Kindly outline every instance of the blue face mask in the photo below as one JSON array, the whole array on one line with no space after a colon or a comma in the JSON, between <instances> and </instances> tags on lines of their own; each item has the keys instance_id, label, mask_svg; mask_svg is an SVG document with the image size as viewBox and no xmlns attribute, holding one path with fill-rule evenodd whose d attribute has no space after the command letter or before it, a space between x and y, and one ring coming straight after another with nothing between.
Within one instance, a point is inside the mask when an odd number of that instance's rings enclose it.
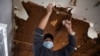
<instances>
[{"instance_id":1,"label":"blue face mask","mask_svg":"<svg viewBox=\"0 0 100 56\"><path fill-rule=\"evenodd\" d=\"M47 48L47 49L51 49L54 45L52 41L47 41L43 43L43 46Z\"/></svg>"}]
</instances>

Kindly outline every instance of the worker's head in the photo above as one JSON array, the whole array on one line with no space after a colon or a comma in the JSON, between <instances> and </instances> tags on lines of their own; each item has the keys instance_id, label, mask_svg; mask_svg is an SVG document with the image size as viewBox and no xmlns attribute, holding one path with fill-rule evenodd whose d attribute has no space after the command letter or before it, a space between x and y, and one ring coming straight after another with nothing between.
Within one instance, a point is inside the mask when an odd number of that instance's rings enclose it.
<instances>
[{"instance_id":1,"label":"worker's head","mask_svg":"<svg viewBox=\"0 0 100 56\"><path fill-rule=\"evenodd\" d=\"M53 48L54 44L53 43L54 38L52 34L48 33L44 35L44 38L43 41L44 39L43 46L49 49Z\"/></svg>"}]
</instances>

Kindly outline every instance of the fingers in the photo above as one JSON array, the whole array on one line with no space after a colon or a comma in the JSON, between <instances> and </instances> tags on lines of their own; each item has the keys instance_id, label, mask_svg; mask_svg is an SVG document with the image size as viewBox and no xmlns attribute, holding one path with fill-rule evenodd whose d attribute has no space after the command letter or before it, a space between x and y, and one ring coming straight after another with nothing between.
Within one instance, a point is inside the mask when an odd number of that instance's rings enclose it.
<instances>
[{"instance_id":1,"label":"fingers","mask_svg":"<svg viewBox=\"0 0 100 56\"><path fill-rule=\"evenodd\" d=\"M48 4L47 8L47 12L50 12L51 13L53 9L53 4L51 3L49 4Z\"/></svg>"},{"instance_id":2,"label":"fingers","mask_svg":"<svg viewBox=\"0 0 100 56\"><path fill-rule=\"evenodd\" d=\"M52 7L55 6L55 3L51 2L53 3L50 3L47 5Z\"/></svg>"},{"instance_id":3,"label":"fingers","mask_svg":"<svg viewBox=\"0 0 100 56\"><path fill-rule=\"evenodd\" d=\"M65 20L65 23L71 23L71 21L69 20Z\"/></svg>"},{"instance_id":4,"label":"fingers","mask_svg":"<svg viewBox=\"0 0 100 56\"><path fill-rule=\"evenodd\" d=\"M69 20L63 20L63 22L62 22L65 27L70 29L72 26L71 21Z\"/></svg>"},{"instance_id":5,"label":"fingers","mask_svg":"<svg viewBox=\"0 0 100 56\"><path fill-rule=\"evenodd\" d=\"M64 20L63 22L63 26L65 24L71 24L71 20Z\"/></svg>"},{"instance_id":6,"label":"fingers","mask_svg":"<svg viewBox=\"0 0 100 56\"><path fill-rule=\"evenodd\" d=\"M53 3L49 3L49 6L53 6Z\"/></svg>"},{"instance_id":7,"label":"fingers","mask_svg":"<svg viewBox=\"0 0 100 56\"><path fill-rule=\"evenodd\" d=\"M51 4L50 2L47 7L47 8L51 9L53 6L52 2Z\"/></svg>"}]
</instances>

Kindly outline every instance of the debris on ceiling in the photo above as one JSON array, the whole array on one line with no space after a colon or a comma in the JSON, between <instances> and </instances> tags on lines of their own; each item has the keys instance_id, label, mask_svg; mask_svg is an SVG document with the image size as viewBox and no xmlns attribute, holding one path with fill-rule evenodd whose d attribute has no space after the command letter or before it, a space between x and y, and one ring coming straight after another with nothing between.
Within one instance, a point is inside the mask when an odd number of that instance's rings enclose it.
<instances>
[{"instance_id":1,"label":"debris on ceiling","mask_svg":"<svg viewBox=\"0 0 100 56\"><path fill-rule=\"evenodd\" d=\"M26 11L22 5L22 1L28 2L29 1L37 4L41 6L44 6L45 9L48 3L49 5L50 2L55 3L53 4L57 7L63 7L67 9L68 7L69 9L72 8L72 11L71 11L73 18L78 18L76 19L82 20L89 23L93 23L94 25L91 29L91 26L88 31L88 34L87 34L90 38L94 38L92 37L90 37L90 35L96 37L97 37L97 33L99 33L100 32L100 28L99 24L100 26L99 19L100 21L99 17L100 18L99 14L100 16L100 10L99 12L100 6L99 5L100 1L96 0L95 1L93 0L90 2L90 0L45 0L47 1L41 0L17 0L19 1L14 0L14 5L15 11L14 9L14 14L20 18L26 20L28 20L28 16L29 17ZM60 14L58 13L62 14L66 14L65 13L60 11L60 12L56 10L57 12L55 13ZM93 7L95 4L96 8ZM91 33L91 31L94 32L96 33ZM61 1L63 2L60 2Z\"/></svg>"},{"instance_id":2,"label":"debris on ceiling","mask_svg":"<svg viewBox=\"0 0 100 56\"><path fill-rule=\"evenodd\" d=\"M93 55L95 56L97 54L99 55L99 48L100 50L99 40L100 36L98 39L97 33L94 29L95 25L95 20L94 22L90 21L88 21L89 19L87 17L81 18L81 16L77 18L78 17L74 17L72 12L73 12L74 9L76 8L72 7L71 7L67 6L69 7L64 8L66 7L55 7L55 9L52 14L49 21L47 26L45 30L44 29L44 33L47 33L48 32L53 34L55 38L54 41L55 39L54 43L55 45L54 50L57 50L65 46L68 42L66 36L68 34L66 30L65 31L65 27L62 25L62 21L65 19L69 19L71 16L72 20L73 26L72 26L74 31L76 32L76 36L77 46L75 49L77 50L73 53L73 56L89 56ZM46 13L45 7L44 7L40 5L39 4L39 3L28 2L24 3L26 2L22 2L22 4L24 8L28 14L29 18L26 20L20 19L20 17L16 17L15 15L15 21L17 26L18 26L15 32L14 41L14 50L13 50L15 54L13 55L16 56L32 56L33 52L32 51L32 47L35 47L31 44L33 44L33 35L34 37L33 32L34 34L36 27L37 29L38 23L39 23L41 19ZM65 15L65 14L70 12L68 12L69 10L72 14L68 15ZM78 15L82 14L82 10L81 12L79 11L77 12L80 13L76 15ZM75 7L79 6L78 5L77 2ZM89 10L89 7L88 9L86 8L83 10ZM42 1L36 0L40 2L43 1L41 0ZM71 2L69 0L67 1ZM50 2L46 3L48 4ZM76 12L74 10L75 14ZM50 1L51 1L53 0L49 0ZM35 1L37 1L35 0L33 0ZM46 0L47 2L48 0ZM81 6L80 8L82 8ZM97 25L99 25L98 23ZM96 51L97 53L95 53ZM57 0L54 0L55 1Z\"/></svg>"}]
</instances>

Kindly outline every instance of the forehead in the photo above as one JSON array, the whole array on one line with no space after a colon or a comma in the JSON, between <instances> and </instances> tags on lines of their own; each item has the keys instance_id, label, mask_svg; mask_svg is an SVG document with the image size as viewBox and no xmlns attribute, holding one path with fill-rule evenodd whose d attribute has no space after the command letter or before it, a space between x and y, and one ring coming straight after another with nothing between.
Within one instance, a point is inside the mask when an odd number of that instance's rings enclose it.
<instances>
[{"instance_id":1,"label":"forehead","mask_svg":"<svg viewBox=\"0 0 100 56\"><path fill-rule=\"evenodd\" d=\"M52 41L52 39L48 38L47 38L43 41Z\"/></svg>"}]
</instances>

